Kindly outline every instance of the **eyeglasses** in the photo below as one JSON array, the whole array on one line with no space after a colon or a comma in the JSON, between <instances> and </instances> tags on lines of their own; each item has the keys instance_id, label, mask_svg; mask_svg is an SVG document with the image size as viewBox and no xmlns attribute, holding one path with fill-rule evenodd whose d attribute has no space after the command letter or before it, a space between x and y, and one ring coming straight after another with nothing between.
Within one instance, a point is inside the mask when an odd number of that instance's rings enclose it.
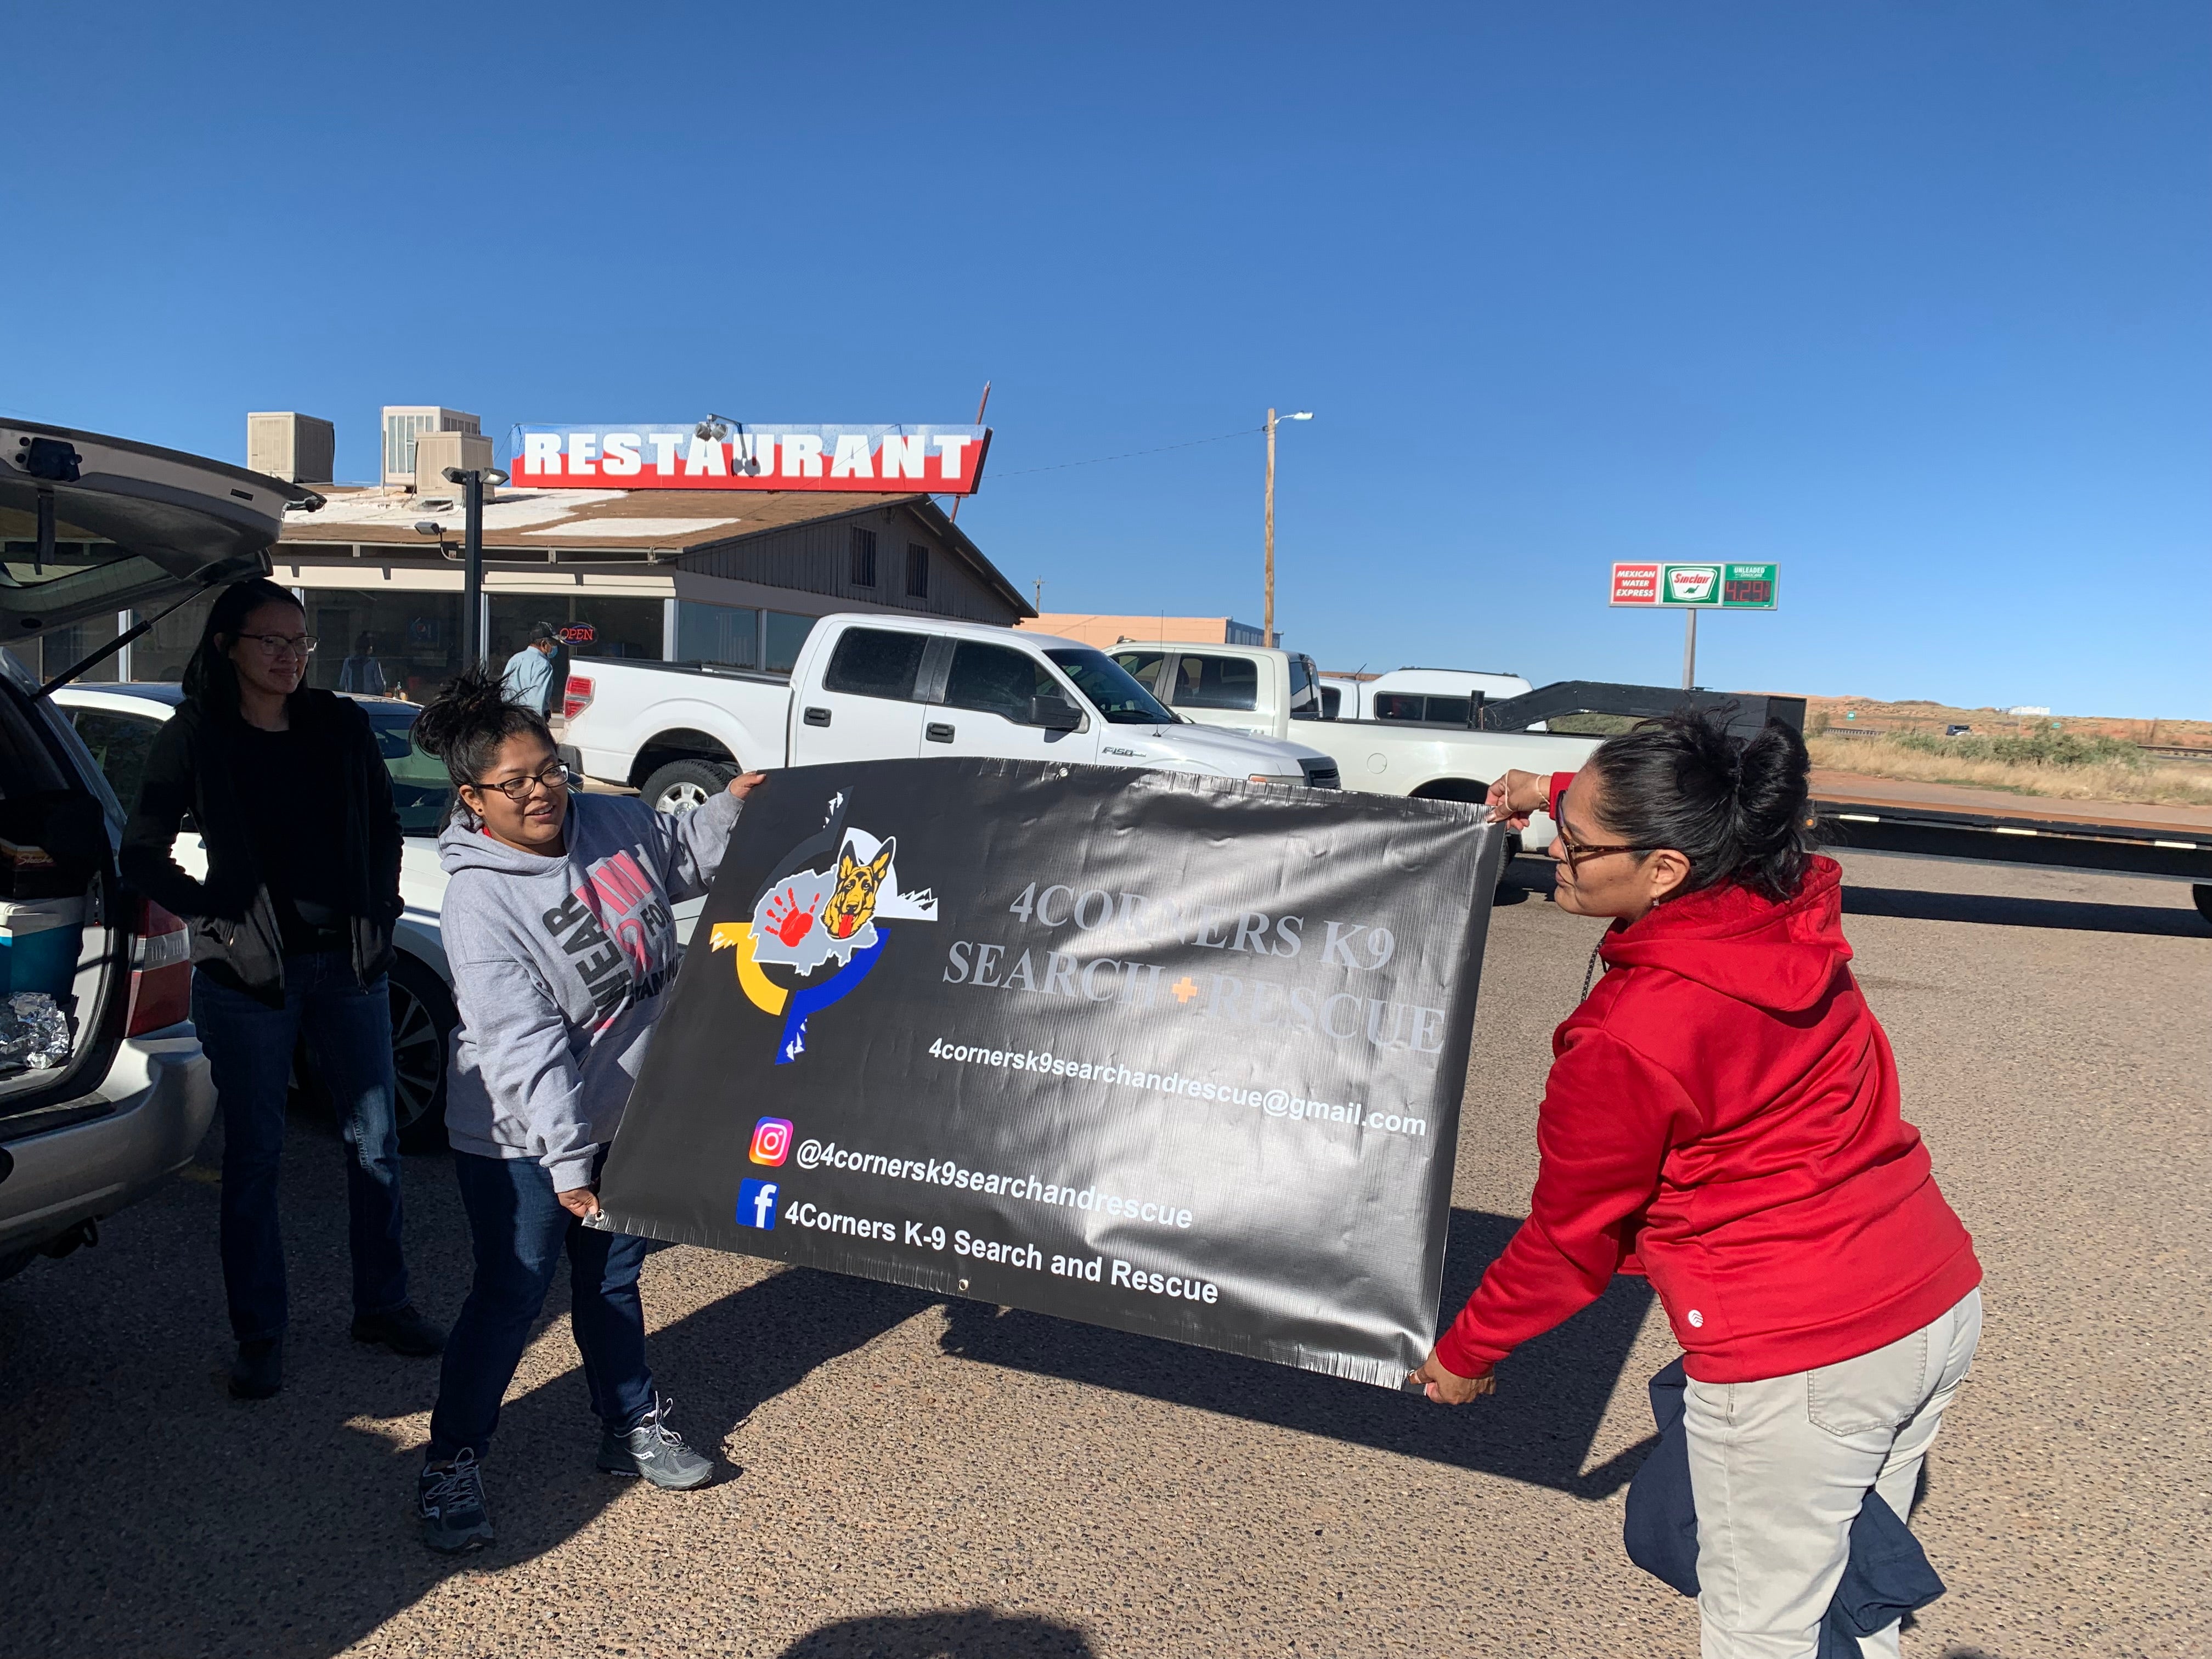
<instances>
[{"instance_id":1,"label":"eyeglasses","mask_svg":"<svg viewBox=\"0 0 2212 1659\"><path fill-rule=\"evenodd\" d=\"M1618 854L1648 854L1660 849L1652 847L1631 845L1584 846L1576 843L1562 824L1558 830L1555 843L1560 849L1562 859L1571 872L1578 876L1582 864L1592 859Z\"/></svg>"},{"instance_id":2,"label":"eyeglasses","mask_svg":"<svg viewBox=\"0 0 2212 1659\"><path fill-rule=\"evenodd\" d=\"M253 642L265 658L275 659L287 655L312 656L317 649L319 638L312 634L291 635L259 634L237 635L239 641Z\"/></svg>"},{"instance_id":3,"label":"eyeglasses","mask_svg":"<svg viewBox=\"0 0 2212 1659\"><path fill-rule=\"evenodd\" d=\"M534 786L543 785L549 793L558 793L568 787L574 775L567 763L557 762L537 775L492 782L479 781L475 787L480 789L495 789L513 803L520 804L530 795Z\"/></svg>"}]
</instances>

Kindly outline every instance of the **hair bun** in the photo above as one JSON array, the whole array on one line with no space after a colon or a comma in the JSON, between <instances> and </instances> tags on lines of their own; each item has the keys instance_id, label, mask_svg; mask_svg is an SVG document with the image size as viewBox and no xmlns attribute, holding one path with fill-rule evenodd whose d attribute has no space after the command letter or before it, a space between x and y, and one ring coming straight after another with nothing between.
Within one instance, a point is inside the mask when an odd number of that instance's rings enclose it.
<instances>
[{"instance_id":1,"label":"hair bun","mask_svg":"<svg viewBox=\"0 0 2212 1659\"><path fill-rule=\"evenodd\" d=\"M1760 732L1741 743L1737 754L1737 803L1746 841L1761 848L1778 845L1798 833L1809 795L1809 755L1800 732L1779 720L1771 719Z\"/></svg>"},{"instance_id":2,"label":"hair bun","mask_svg":"<svg viewBox=\"0 0 2212 1659\"><path fill-rule=\"evenodd\" d=\"M413 729L414 739L425 751L451 764L456 746L471 741L506 708L501 676L483 664L467 668L446 683L417 718Z\"/></svg>"},{"instance_id":3,"label":"hair bun","mask_svg":"<svg viewBox=\"0 0 2212 1659\"><path fill-rule=\"evenodd\" d=\"M1671 848L1683 854L1692 869L1682 891L1732 881L1784 899L1796 891L1806 867L1805 818L1809 793L1809 757L1800 733L1776 720L1747 739L1731 735L1723 713L1686 712L1639 726L1602 744L1589 762L1605 782L1601 821L1625 842L1640 847Z\"/></svg>"}]
</instances>

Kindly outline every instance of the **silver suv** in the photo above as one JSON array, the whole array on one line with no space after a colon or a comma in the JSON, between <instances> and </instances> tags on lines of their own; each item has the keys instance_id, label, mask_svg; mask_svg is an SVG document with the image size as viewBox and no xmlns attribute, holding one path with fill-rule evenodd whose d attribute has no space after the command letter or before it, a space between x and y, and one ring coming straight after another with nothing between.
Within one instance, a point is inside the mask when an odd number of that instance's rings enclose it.
<instances>
[{"instance_id":1,"label":"silver suv","mask_svg":"<svg viewBox=\"0 0 2212 1659\"><path fill-rule=\"evenodd\" d=\"M189 1019L190 952L183 922L121 887L114 865L125 812L71 724L13 653L0 653L0 957L6 962L0 1024L0 1279L93 1239L96 1223L143 1196L191 1158L216 1104L207 1064ZM311 491L212 460L69 428L0 421L0 643L29 641L130 609L149 618L213 584L264 575L287 502L320 505ZM60 1016L67 1040L33 1045L23 1034Z\"/></svg>"}]
</instances>

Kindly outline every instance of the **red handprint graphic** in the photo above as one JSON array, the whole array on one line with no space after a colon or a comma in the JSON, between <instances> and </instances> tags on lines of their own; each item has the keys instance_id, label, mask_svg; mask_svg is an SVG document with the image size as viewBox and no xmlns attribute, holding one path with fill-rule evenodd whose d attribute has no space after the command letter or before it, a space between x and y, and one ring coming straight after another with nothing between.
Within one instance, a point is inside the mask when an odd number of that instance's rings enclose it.
<instances>
[{"instance_id":1,"label":"red handprint graphic","mask_svg":"<svg viewBox=\"0 0 2212 1659\"><path fill-rule=\"evenodd\" d=\"M793 890L787 887L784 893L773 897L763 918L770 929L786 947L795 947L813 926L820 900L818 895L811 907L800 910Z\"/></svg>"}]
</instances>

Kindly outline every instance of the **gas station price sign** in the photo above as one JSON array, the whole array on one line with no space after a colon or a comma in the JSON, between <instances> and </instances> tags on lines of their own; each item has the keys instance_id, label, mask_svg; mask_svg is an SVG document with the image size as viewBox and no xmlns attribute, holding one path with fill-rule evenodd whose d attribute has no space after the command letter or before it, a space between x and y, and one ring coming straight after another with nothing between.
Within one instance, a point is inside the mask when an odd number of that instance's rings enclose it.
<instances>
[{"instance_id":1,"label":"gas station price sign","mask_svg":"<svg viewBox=\"0 0 2212 1659\"><path fill-rule=\"evenodd\" d=\"M1612 567L1611 605L1632 607L1733 610L1774 610L1778 605L1778 565L1773 563L1646 562L1614 563Z\"/></svg>"}]
</instances>

